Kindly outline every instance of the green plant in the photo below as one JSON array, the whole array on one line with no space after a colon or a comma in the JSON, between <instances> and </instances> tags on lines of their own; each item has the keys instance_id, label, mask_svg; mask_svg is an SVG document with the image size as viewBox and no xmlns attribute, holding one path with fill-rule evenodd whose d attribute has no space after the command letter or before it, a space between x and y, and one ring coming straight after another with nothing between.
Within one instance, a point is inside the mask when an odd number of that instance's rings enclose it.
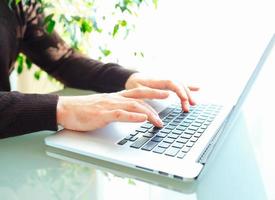
<instances>
[{"instance_id":1,"label":"green plant","mask_svg":"<svg viewBox=\"0 0 275 200\"><path fill-rule=\"evenodd\" d=\"M40 11L45 13L44 24L49 35L55 30L57 30L64 40L75 49L82 52L87 53L92 49L97 50L92 57L99 60L103 60L111 55L112 51L104 41L106 37L109 40L115 40L121 38L126 39L129 33L135 29L135 26L132 19L138 16L138 12L142 6L152 4L157 9L158 0L114 0L112 1L108 0L102 1L104 0L35 0L42 4ZM32 66L32 64L28 58L21 54L19 54L16 64L18 74L22 73L25 68L29 70ZM21 1L25 4L29 4L30 0L9 0L10 5L14 2L17 4ZM38 70L34 74L35 79L39 79L42 71ZM144 57L143 51L132 53L136 56ZM98 40L103 42L97 42L96 44L92 41L91 36L98 38ZM106 9L102 9L103 1L107 5Z\"/></svg>"}]
</instances>

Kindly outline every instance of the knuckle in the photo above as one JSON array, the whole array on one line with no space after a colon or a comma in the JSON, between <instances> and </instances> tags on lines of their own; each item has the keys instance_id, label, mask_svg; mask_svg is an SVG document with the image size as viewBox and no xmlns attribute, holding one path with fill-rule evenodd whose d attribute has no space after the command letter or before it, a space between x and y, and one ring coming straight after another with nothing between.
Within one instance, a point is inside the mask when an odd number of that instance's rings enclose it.
<instances>
[{"instance_id":1,"label":"knuckle","mask_svg":"<svg viewBox=\"0 0 275 200\"><path fill-rule=\"evenodd\" d=\"M132 121L135 120L135 115L131 114L129 114L128 119L128 120Z\"/></svg>"},{"instance_id":2,"label":"knuckle","mask_svg":"<svg viewBox=\"0 0 275 200\"><path fill-rule=\"evenodd\" d=\"M138 102L134 102L136 101L132 102L129 104L129 108L135 110L136 110L140 107L139 106Z\"/></svg>"},{"instance_id":3,"label":"knuckle","mask_svg":"<svg viewBox=\"0 0 275 200\"><path fill-rule=\"evenodd\" d=\"M123 111L119 109L120 110L115 110L114 113L114 118L117 119L121 118Z\"/></svg>"},{"instance_id":4,"label":"knuckle","mask_svg":"<svg viewBox=\"0 0 275 200\"><path fill-rule=\"evenodd\" d=\"M173 81L169 79L165 81L167 85L172 85L173 83Z\"/></svg>"}]
</instances>

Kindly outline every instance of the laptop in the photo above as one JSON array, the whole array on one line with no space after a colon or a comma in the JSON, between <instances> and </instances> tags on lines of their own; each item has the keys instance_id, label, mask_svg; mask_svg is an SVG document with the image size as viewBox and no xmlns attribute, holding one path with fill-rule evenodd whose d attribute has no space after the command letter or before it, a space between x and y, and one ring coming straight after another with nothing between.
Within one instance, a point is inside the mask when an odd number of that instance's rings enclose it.
<instances>
[{"instance_id":1,"label":"laptop","mask_svg":"<svg viewBox=\"0 0 275 200\"><path fill-rule=\"evenodd\" d=\"M156 128L150 122L146 122L137 124L131 123L113 123L103 128L88 132L78 132L65 129L45 138L45 144L51 147L109 162L125 167L133 168L162 176L184 181L192 181L199 177L202 170L209 160L214 148L220 137L233 123L241 107L272 50L275 42L275 34L273 34L262 55L257 65L251 74L242 91L235 102L230 104L208 103L191 106L190 111L186 113L182 111L179 103L165 102L167 103L151 101L151 105L159 112L159 116L164 121L164 128Z\"/></svg>"}]
</instances>

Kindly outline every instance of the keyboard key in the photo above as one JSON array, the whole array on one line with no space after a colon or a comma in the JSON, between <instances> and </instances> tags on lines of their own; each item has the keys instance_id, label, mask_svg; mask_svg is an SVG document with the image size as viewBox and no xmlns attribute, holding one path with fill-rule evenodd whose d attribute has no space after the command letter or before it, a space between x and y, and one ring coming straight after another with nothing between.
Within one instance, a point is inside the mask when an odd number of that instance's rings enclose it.
<instances>
[{"instance_id":1,"label":"keyboard key","mask_svg":"<svg viewBox=\"0 0 275 200\"><path fill-rule=\"evenodd\" d=\"M182 137L181 138L189 139L193 136L189 134L184 134L180 136Z\"/></svg>"},{"instance_id":2,"label":"keyboard key","mask_svg":"<svg viewBox=\"0 0 275 200\"><path fill-rule=\"evenodd\" d=\"M175 134L180 135L184 132L183 131L177 130L173 130L172 133Z\"/></svg>"},{"instance_id":3,"label":"keyboard key","mask_svg":"<svg viewBox=\"0 0 275 200\"><path fill-rule=\"evenodd\" d=\"M141 128L149 129L153 127L154 126L150 123L146 123L142 125Z\"/></svg>"},{"instance_id":4,"label":"keyboard key","mask_svg":"<svg viewBox=\"0 0 275 200\"><path fill-rule=\"evenodd\" d=\"M187 129L189 130L184 131L185 134L189 134L192 135L196 132L193 130Z\"/></svg>"},{"instance_id":5,"label":"keyboard key","mask_svg":"<svg viewBox=\"0 0 275 200\"><path fill-rule=\"evenodd\" d=\"M196 127L192 125L187 129L190 130L196 131L200 128L198 127Z\"/></svg>"},{"instance_id":6,"label":"keyboard key","mask_svg":"<svg viewBox=\"0 0 275 200\"><path fill-rule=\"evenodd\" d=\"M176 140L174 139L170 138L166 138L162 141L170 144L171 144Z\"/></svg>"},{"instance_id":7,"label":"keyboard key","mask_svg":"<svg viewBox=\"0 0 275 200\"><path fill-rule=\"evenodd\" d=\"M151 138L155 135L152 133L146 132L148 133L143 134L144 137Z\"/></svg>"},{"instance_id":8,"label":"keyboard key","mask_svg":"<svg viewBox=\"0 0 275 200\"><path fill-rule=\"evenodd\" d=\"M206 125L202 125L201 128L203 129L207 129L208 126Z\"/></svg>"},{"instance_id":9,"label":"keyboard key","mask_svg":"<svg viewBox=\"0 0 275 200\"><path fill-rule=\"evenodd\" d=\"M123 139L130 140L133 136L132 135L128 135L128 136Z\"/></svg>"},{"instance_id":10,"label":"keyboard key","mask_svg":"<svg viewBox=\"0 0 275 200\"><path fill-rule=\"evenodd\" d=\"M184 146L182 150L182 152L183 152L187 153L190 149L190 147Z\"/></svg>"},{"instance_id":11,"label":"keyboard key","mask_svg":"<svg viewBox=\"0 0 275 200\"><path fill-rule=\"evenodd\" d=\"M137 140L138 138L139 137L135 136L130 139L128 140L132 142L133 142Z\"/></svg>"},{"instance_id":12,"label":"keyboard key","mask_svg":"<svg viewBox=\"0 0 275 200\"><path fill-rule=\"evenodd\" d=\"M174 130L176 127L177 126L171 125L170 124L164 128L172 130Z\"/></svg>"},{"instance_id":13,"label":"keyboard key","mask_svg":"<svg viewBox=\"0 0 275 200\"><path fill-rule=\"evenodd\" d=\"M181 143L176 142L172 144L172 147L179 148L181 149L184 145L185 144Z\"/></svg>"},{"instance_id":14,"label":"keyboard key","mask_svg":"<svg viewBox=\"0 0 275 200\"><path fill-rule=\"evenodd\" d=\"M197 132L198 133L202 133L207 129L204 129L200 128Z\"/></svg>"},{"instance_id":15,"label":"keyboard key","mask_svg":"<svg viewBox=\"0 0 275 200\"><path fill-rule=\"evenodd\" d=\"M182 122L180 126L188 127L190 124L191 123L183 122L183 124Z\"/></svg>"},{"instance_id":16,"label":"keyboard key","mask_svg":"<svg viewBox=\"0 0 275 200\"><path fill-rule=\"evenodd\" d=\"M159 142L150 141L148 142L141 148L142 150L151 151L158 143Z\"/></svg>"},{"instance_id":17,"label":"keyboard key","mask_svg":"<svg viewBox=\"0 0 275 200\"><path fill-rule=\"evenodd\" d=\"M170 147L170 148L166 150L165 155L172 156L172 157L176 156L180 149L172 147Z\"/></svg>"},{"instance_id":18,"label":"keyboard key","mask_svg":"<svg viewBox=\"0 0 275 200\"><path fill-rule=\"evenodd\" d=\"M160 132L155 135L162 138L163 138L167 136L167 134L165 133Z\"/></svg>"},{"instance_id":19,"label":"keyboard key","mask_svg":"<svg viewBox=\"0 0 275 200\"><path fill-rule=\"evenodd\" d=\"M163 142L158 145L158 146L166 149L167 148L171 145L170 144L165 142Z\"/></svg>"},{"instance_id":20,"label":"keyboard key","mask_svg":"<svg viewBox=\"0 0 275 200\"><path fill-rule=\"evenodd\" d=\"M128 140L127 139L123 139L116 144L120 145L124 145Z\"/></svg>"},{"instance_id":21,"label":"keyboard key","mask_svg":"<svg viewBox=\"0 0 275 200\"><path fill-rule=\"evenodd\" d=\"M179 116L179 117L183 117L184 118L188 116L190 114L188 113L182 112Z\"/></svg>"},{"instance_id":22,"label":"keyboard key","mask_svg":"<svg viewBox=\"0 0 275 200\"><path fill-rule=\"evenodd\" d=\"M135 131L140 132L144 133L147 132L148 129L144 128L140 128Z\"/></svg>"},{"instance_id":23,"label":"keyboard key","mask_svg":"<svg viewBox=\"0 0 275 200\"><path fill-rule=\"evenodd\" d=\"M189 140L192 142L195 142L199 139L197 137L193 137Z\"/></svg>"},{"instance_id":24,"label":"keyboard key","mask_svg":"<svg viewBox=\"0 0 275 200\"><path fill-rule=\"evenodd\" d=\"M201 135L201 133L195 133L194 136L195 137L199 138Z\"/></svg>"},{"instance_id":25,"label":"keyboard key","mask_svg":"<svg viewBox=\"0 0 275 200\"><path fill-rule=\"evenodd\" d=\"M159 113L159 116L161 119L168 115L171 111L173 111L174 108L171 108L169 107L165 109Z\"/></svg>"},{"instance_id":26,"label":"keyboard key","mask_svg":"<svg viewBox=\"0 0 275 200\"><path fill-rule=\"evenodd\" d=\"M201 123L195 122L191 125L194 127L199 127L203 124Z\"/></svg>"},{"instance_id":27,"label":"keyboard key","mask_svg":"<svg viewBox=\"0 0 275 200\"><path fill-rule=\"evenodd\" d=\"M177 123L173 121L174 122L172 122L168 125L175 126L175 127L178 126L179 123Z\"/></svg>"},{"instance_id":28,"label":"keyboard key","mask_svg":"<svg viewBox=\"0 0 275 200\"><path fill-rule=\"evenodd\" d=\"M195 117L192 115L193 116L189 115L191 116L187 117L185 121L190 120L191 122L195 120L197 118Z\"/></svg>"},{"instance_id":29,"label":"keyboard key","mask_svg":"<svg viewBox=\"0 0 275 200\"><path fill-rule=\"evenodd\" d=\"M171 133L173 134L169 134L168 137L169 138L176 139L180 136L176 134Z\"/></svg>"},{"instance_id":30,"label":"keyboard key","mask_svg":"<svg viewBox=\"0 0 275 200\"><path fill-rule=\"evenodd\" d=\"M182 138L178 138L176 141L176 142L183 143L183 144L187 143L188 139L184 138L180 137ZM188 136L190 136L189 134Z\"/></svg>"},{"instance_id":31,"label":"keyboard key","mask_svg":"<svg viewBox=\"0 0 275 200\"><path fill-rule=\"evenodd\" d=\"M175 129L178 130L182 131L186 130L186 127L179 126Z\"/></svg>"},{"instance_id":32,"label":"keyboard key","mask_svg":"<svg viewBox=\"0 0 275 200\"><path fill-rule=\"evenodd\" d=\"M203 124L205 120L199 119L198 119L194 122L202 124L202 122Z\"/></svg>"},{"instance_id":33,"label":"keyboard key","mask_svg":"<svg viewBox=\"0 0 275 200\"><path fill-rule=\"evenodd\" d=\"M189 141L186 145L186 147L192 147L194 144L194 142Z\"/></svg>"},{"instance_id":34,"label":"keyboard key","mask_svg":"<svg viewBox=\"0 0 275 200\"><path fill-rule=\"evenodd\" d=\"M156 136L154 136L151 140L151 141L160 142L161 142L163 138Z\"/></svg>"},{"instance_id":35,"label":"keyboard key","mask_svg":"<svg viewBox=\"0 0 275 200\"><path fill-rule=\"evenodd\" d=\"M165 153L163 152L167 149L157 146L159 147L154 148L153 152L155 153L159 153L160 154Z\"/></svg>"},{"instance_id":36,"label":"keyboard key","mask_svg":"<svg viewBox=\"0 0 275 200\"><path fill-rule=\"evenodd\" d=\"M163 128L165 129L163 129L159 132L166 133L167 134L171 132L171 130L169 129Z\"/></svg>"},{"instance_id":37,"label":"keyboard key","mask_svg":"<svg viewBox=\"0 0 275 200\"><path fill-rule=\"evenodd\" d=\"M160 131L160 129L155 127L151 129L147 132L151 133L155 133L154 134Z\"/></svg>"},{"instance_id":38,"label":"keyboard key","mask_svg":"<svg viewBox=\"0 0 275 200\"><path fill-rule=\"evenodd\" d=\"M133 136L136 136L139 132L134 132L129 135Z\"/></svg>"},{"instance_id":39,"label":"keyboard key","mask_svg":"<svg viewBox=\"0 0 275 200\"><path fill-rule=\"evenodd\" d=\"M150 139L145 137L141 137L131 145L129 146L135 148L139 148L149 140Z\"/></svg>"},{"instance_id":40,"label":"keyboard key","mask_svg":"<svg viewBox=\"0 0 275 200\"><path fill-rule=\"evenodd\" d=\"M186 123L192 123L193 121L194 120L186 119L183 121Z\"/></svg>"},{"instance_id":41,"label":"keyboard key","mask_svg":"<svg viewBox=\"0 0 275 200\"><path fill-rule=\"evenodd\" d=\"M185 153L181 151L181 152L178 153L177 158L181 158L179 159L185 158L183 157L187 154Z\"/></svg>"}]
</instances>

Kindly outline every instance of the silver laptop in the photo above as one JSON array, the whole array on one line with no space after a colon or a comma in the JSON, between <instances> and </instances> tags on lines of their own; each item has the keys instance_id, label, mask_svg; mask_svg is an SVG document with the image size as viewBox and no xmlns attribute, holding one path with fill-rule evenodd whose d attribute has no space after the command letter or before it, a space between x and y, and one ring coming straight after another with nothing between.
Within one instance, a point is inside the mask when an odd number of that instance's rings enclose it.
<instances>
[{"instance_id":1,"label":"silver laptop","mask_svg":"<svg viewBox=\"0 0 275 200\"><path fill-rule=\"evenodd\" d=\"M152 101L150 103L158 112L164 123L164 127L160 129L147 122L139 124L127 123L113 123L104 128L89 132L77 132L69 130L64 130L60 131L55 134L45 138L46 145L56 148L99 159L117 164L176 179L186 181L194 180L198 177L207 162L210 155L220 137L232 124L242 105L253 85L260 71L271 52L275 42L275 33L263 53L259 61L245 85L241 93L235 102L228 105L217 103L210 103L201 104L191 107L189 113L182 112L179 104L169 102L163 103Z\"/></svg>"}]
</instances>

